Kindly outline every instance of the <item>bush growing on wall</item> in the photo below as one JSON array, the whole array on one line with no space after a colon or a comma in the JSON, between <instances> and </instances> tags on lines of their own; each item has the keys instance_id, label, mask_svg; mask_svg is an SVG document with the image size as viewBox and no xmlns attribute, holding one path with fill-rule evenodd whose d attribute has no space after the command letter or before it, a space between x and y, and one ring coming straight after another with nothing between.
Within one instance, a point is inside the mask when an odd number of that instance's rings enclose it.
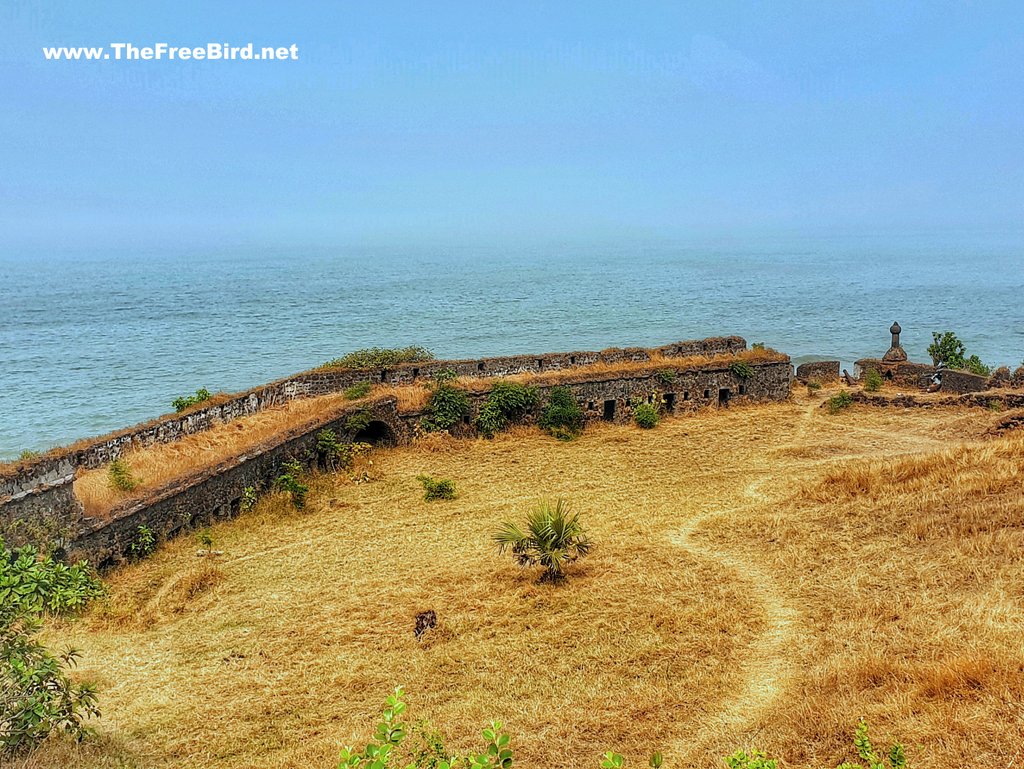
<instances>
[{"instance_id":1,"label":"bush growing on wall","mask_svg":"<svg viewBox=\"0 0 1024 769\"><path fill-rule=\"evenodd\" d=\"M181 412L191 407L208 400L212 397L211 393L205 388L201 388L196 391L194 395L184 396L177 398L172 401L172 405L176 412Z\"/></svg>"},{"instance_id":2,"label":"bush growing on wall","mask_svg":"<svg viewBox=\"0 0 1024 769\"><path fill-rule=\"evenodd\" d=\"M584 427L584 412L577 402L572 392L568 387L558 386L551 389L548 402L542 411L539 420L539 425L553 435L561 440L571 440L580 434Z\"/></svg>"},{"instance_id":3,"label":"bush growing on wall","mask_svg":"<svg viewBox=\"0 0 1024 769\"><path fill-rule=\"evenodd\" d=\"M27 752L55 732L81 738L85 733L84 721L99 714L95 690L91 685L73 683L66 672L77 662L79 654L73 648L55 655L38 641L43 613L58 615L75 613L103 593L103 587L86 562L68 565L40 555L34 547L24 547L12 552L0 540L0 657L4 662L0 667L0 755Z\"/></svg>"},{"instance_id":4,"label":"bush growing on wall","mask_svg":"<svg viewBox=\"0 0 1024 769\"><path fill-rule=\"evenodd\" d=\"M402 348L386 348L374 347L357 350L323 364L322 368L345 368L370 369L389 368L402 363L429 361L434 360L434 355L427 349L417 346L409 346Z\"/></svg>"},{"instance_id":5,"label":"bush growing on wall","mask_svg":"<svg viewBox=\"0 0 1024 769\"><path fill-rule=\"evenodd\" d=\"M275 489L289 494L295 510L304 508L309 486L300 480L304 472L302 465L295 458L282 463L281 472L274 482Z\"/></svg>"},{"instance_id":6,"label":"bush growing on wall","mask_svg":"<svg viewBox=\"0 0 1024 769\"><path fill-rule=\"evenodd\" d=\"M947 368L966 370L976 374L987 376L990 372L989 367L984 364L977 355L967 356L965 344L951 331L944 332L932 332L933 342L926 350L936 364L943 363Z\"/></svg>"},{"instance_id":7,"label":"bush growing on wall","mask_svg":"<svg viewBox=\"0 0 1024 769\"><path fill-rule=\"evenodd\" d=\"M343 392L344 397L349 400L355 400L367 396L372 388L371 382L362 382L345 389Z\"/></svg>"},{"instance_id":8,"label":"bush growing on wall","mask_svg":"<svg viewBox=\"0 0 1024 769\"><path fill-rule=\"evenodd\" d=\"M754 373L752 366L744 361L735 361L730 364L729 368L732 373L741 379L746 380L752 377Z\"/></svg>"},{"instance_id":9,"label":"bush growing on wall","mask_svg":"<svg viewBox=\"0 0 1024 769\"><path fill-rule=\"evenodd\" d=\"M453 371L445 370L435 374L427 409L428 416L422 420L422 426L428 431L441 431L448 430L460 423L469 415L471 408L469 398L466 392L456 387L453 383L456 377Z\"/></svg>"},{"instance_id":10,"label":"bush growing on wall","mask_svg":"<svg viewBox=\"0 0 1024 769\"><path fill-rule=\"evenodd\" d=\"M521 420L537 403L538 393L536 388L509 381L498 381L493 384L492 388L480 410L476 422L479 431L489 437L504 429L510 424Z\"/></svg>"}]
</instances>

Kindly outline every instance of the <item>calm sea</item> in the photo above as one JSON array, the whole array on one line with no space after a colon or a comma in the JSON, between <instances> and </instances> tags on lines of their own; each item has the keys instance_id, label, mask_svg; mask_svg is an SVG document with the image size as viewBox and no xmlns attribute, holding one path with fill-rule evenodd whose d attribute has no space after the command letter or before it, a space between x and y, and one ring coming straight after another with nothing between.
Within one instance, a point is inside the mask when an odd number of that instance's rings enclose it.
<instances>
[{"instance_id":1,"label":"calm sea","mask_svg":"<svg viewBox=\"0 0 1024 769\"><path fill-rule=\"evenodd\" d=\"M794 355L839 357L848 368L856 358L885 352L890 322L899 319L910 358L924 360L931 330L953 330L987 362L1016 366L1024 356L1024 242L1018 236L990 235L738 239L699 244L558 245L522 247L367 247L326 250L34 256L0 254L0 457L7 458L114 429L167 412L172 398L198 389L235 391L305 369L358 347L420 344L442 358L658 344L682 339L735 333Z\"/></svg>"}]
</instances>

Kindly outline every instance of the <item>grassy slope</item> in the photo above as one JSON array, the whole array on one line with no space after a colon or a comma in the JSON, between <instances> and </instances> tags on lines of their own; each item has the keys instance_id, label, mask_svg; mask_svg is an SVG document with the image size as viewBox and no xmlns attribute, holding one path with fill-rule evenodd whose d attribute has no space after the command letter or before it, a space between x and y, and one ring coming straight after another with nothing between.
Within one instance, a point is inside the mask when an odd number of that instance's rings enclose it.
<instances>
[{"instance_id":1,"label":"grassy slope","mask_svg":"<svg viewBox=\"0 0 1024 769\"><path fill-rule=\"evenodd\" d=\"M110 605L53 634L84 649L83 673L98 680L106 716L98 725L104 741L80 753L60 745L26 766L318 767L332 767L338 744L367 737L381 698L398 682L407 686L414 715L427 716L462 748L475 744L478 727L493 716L507 722L523 766L593 767L600 751L615 747L640 764L647 749L663 748L668 766L710 766L737 747L760 744L792 766L836 765L859 715L868 715L879 735L894 734L909 742L918 769L968 764L1005 766L1024 739L1022 544L1024 443L1010 438L940 453L956 441L978 436L992 416L983 412L850 410L830 417L815 402L713 412L667 421L655 431L598 425L576 443L562 444L528 430L489 441L433 444L377 453L370 485L320 478L306 513L287 512L279 499L268 498L256 512L213 530L223 555L216 566L195 557L193 541L173 542L148 561L113 575ZM521 516L544 494L567 496L583 514L598 547L562 587L542 585L495 552L487 537L504 518ZM415 476L422 472L456 479L461 496L455 502L424 503ZM414 614L434 608L442 624L422 644L413 638Z\"/></svg>"}]
</instances>

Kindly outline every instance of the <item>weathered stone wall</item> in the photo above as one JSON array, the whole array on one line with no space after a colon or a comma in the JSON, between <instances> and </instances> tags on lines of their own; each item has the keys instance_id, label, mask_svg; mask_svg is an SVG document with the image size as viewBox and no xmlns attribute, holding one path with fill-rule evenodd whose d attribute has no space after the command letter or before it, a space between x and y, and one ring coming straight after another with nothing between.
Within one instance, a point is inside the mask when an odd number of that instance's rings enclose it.
<instances>
[{"instance_id":1,"label":"weathered stone wall","mask_svg":"<svg viewBox=\"0 0 1024 769\"><path fill-rule=\"evenodd\" d=\"M796 379L803 383L816 382L823 384L838 381L840 374L840 361L837 360L833 361L817 361L804 363L799 365L796 370Z\"/></svg>"},{"instance_id":2,"label":"weathered stone wall","mask_svg":"<svg viewBox=\"0 0 1024 769\"><path fill-rule=\"evenodd\" d=\"M966 371L948 370L943 371L941 388L942 392L961 393L980 392L988 388L988 376L975 374Z\"/></svg>"},{"instance_id":3,"label":"weathered stone wall","mask_svg":"<svg viewBox=\"0 0 1024 769\"><path fill-rule=\"evenodd\" d=\"M397 384L409 383L418 378L429 378L439 371L449 369L461 376L498 377L519 373L553 371L600 362L644 361L656 357L675 358L733 353L746 349L746 341L737 335L679 342L656 348L613 348L596 352L589 351L401 364L391 369L315 369L220 399L209 405L200 405L183 413L169 415L62 449L56 449L38 458L0 466L0 505L4 496L4 481L14 479L20 487L33 488L52 482L48 478L69 463L75 468L95 468L115 459L128 448L178 440L182 436L204 431L216 424L252 414L293 399L336 393L363 382Z\"/></svg>"},{"instance_id":4,"label":"weathered stone wall","mask_svg":"<svg viewBox=\"0 0 1024 769\"><path fill-rule=\"evenodd\" d=\"M72 558L83 557L107 567L122 560L143 525L160 538L172 537L184 528L237 513L246 487L266 489L280 472L281 463L290 457L307 464L319 430L331 429L349 441L357 437L345 427L350 416L366 406L351 406L336 414L295 429L227 461L176 480L142 498L129 501L114 510L103 520L84 519L79 533L69 549ZM540 404L527 421L535 421L552 387L567 386L582 405L588 420L606 419L617 422L630 420L634 401L659 398L667 411L678 413L713 405L788 399L792 369L789 360L751 363L752 375L744 380L727 367L685 369L677 372L674 380L667 383L653 370L629 376L609 376L591 380L539 386ZM398 414L393 399L373 406L371 418L384 424L397 443L408 442L422 414ZM472 396L474 416L488 394L482 392ZM456 434L473 434L472 425L462 425ZM615 404L609 413L606 403Z\"/></svg>"}]
</instances>

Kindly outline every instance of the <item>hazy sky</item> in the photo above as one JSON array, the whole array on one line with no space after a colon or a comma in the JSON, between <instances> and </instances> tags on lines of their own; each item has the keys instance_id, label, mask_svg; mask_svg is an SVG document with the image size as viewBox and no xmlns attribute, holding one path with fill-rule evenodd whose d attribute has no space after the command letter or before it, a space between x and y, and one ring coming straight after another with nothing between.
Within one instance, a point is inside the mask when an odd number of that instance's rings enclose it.
<instances>
[{"instance_id":1,"label":"hazy sky","mask_svg":"<svg viewBox=\"0 0 1024 769\"><path fill-rule=\"evenodd\" d=\"M139 2L1 0L0 5L0 249L243 243L336 243L366 239L652 235L842 228L853 230L1019 227L1024 218L1024 2L926 2L545 2ZM295 62L57 62L44 60L41 46L101 46L111 43L198 45L216 41L299 46Z\"/></svg>"}]
</instances>

